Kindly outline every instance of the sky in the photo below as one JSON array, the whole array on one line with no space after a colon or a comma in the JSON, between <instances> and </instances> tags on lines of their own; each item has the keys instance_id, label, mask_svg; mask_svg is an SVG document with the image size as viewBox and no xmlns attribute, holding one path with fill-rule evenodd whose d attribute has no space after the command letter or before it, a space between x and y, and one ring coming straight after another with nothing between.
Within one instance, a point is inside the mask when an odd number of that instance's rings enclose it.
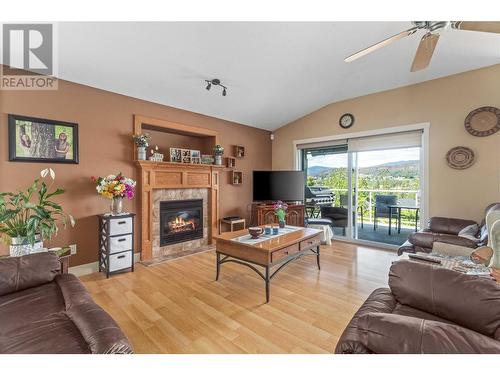
<instances>
[{"instance_id":1,"label":"sky","mask_svg":"<svg viewBox=\"0 0 500 375\"><path fill-rule=\"evenodd\" d=\"M408 148L406 149L383 150L379 151L367 151L358 153L358 159L359 167L367 167L398 161L419 160L419 156L420 148ZM347 153L342 154L336 154L321 156L316 156L308 159L308 167L317 166L323 166L332 168L347 167Z\"/></svg>"}]
</instances>

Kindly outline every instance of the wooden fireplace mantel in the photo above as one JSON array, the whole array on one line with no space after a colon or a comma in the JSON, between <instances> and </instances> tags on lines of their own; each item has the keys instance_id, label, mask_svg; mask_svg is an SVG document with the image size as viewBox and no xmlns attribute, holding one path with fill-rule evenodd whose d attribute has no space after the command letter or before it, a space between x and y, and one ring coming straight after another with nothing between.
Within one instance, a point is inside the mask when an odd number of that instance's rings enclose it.
<instances>
[{"instance_id":1,"label":"wooden fireplace mantel","mask_svg":"<svg viewBox=\"0 0 500 375\"><path fill-rule=\"evenodd\" d=\"M137 164L140 170L139 186L139 190L141 197L141 260L149 260L153 258L152 248L153 234L153 189L187 189L195 188L208 189L209 224L208 227L208 241L211 245L213 236L218 233L219 201L219 173L220 167L213 165L201 165L165 162L137 161Z\"/></svg>"}]
</instances>

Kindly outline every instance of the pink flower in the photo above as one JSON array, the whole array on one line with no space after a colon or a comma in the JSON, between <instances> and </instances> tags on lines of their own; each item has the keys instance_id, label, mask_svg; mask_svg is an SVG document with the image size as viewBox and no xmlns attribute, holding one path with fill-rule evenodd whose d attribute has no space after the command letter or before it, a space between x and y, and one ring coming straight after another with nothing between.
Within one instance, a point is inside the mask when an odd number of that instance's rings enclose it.
<instances>
[{"instance_id":1,"label":"pink flower","mask_svg":"<svg viewBox=\"0 0 500 375\"><path fill-rule=\"evenodd\" d=\"M135 190L133 186L127 184L125 187L125 191L124 193L126 198L130 200L131 199L133 199L135 194Z\"/></svg>"}]
</instances>

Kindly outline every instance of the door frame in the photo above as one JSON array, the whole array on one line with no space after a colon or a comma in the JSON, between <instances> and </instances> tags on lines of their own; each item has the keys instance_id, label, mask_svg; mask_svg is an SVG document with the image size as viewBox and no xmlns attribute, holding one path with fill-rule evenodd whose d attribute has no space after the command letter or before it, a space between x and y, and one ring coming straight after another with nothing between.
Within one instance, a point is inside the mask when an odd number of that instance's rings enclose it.
<instances>
[{"instance_id":1,"label":"door frame","mask_svg":"<svg viewBox=\"0 0 500 375\"><path fill-rule=\"evenodd\" d=\"M294 170L302 170L302 151L296 147L305 144L323 143L330 141L337 141L346 139L373 136L396 133L422 130L422 143L420 159L420 189L421 193L420 200L420 216L419 220L420 228L424 228L428 220L429 210L429 138L431 122L420 123L383 128L364 131L318 137L295 140L293 140L293 150ZM348 242L365 243L373 244L367 241L352 239ZM383 246L385 248L397 248L397 246L391 245ZM348 203L352 206L352 201ZM352 189L352 181L350 186Z\"/></svg>"}]
</instances>

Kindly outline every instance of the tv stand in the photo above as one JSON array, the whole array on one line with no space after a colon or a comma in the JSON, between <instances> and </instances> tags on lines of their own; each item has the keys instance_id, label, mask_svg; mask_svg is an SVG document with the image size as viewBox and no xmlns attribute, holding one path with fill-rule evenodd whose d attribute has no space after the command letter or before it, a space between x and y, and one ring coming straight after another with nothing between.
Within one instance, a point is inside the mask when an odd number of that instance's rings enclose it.
<instances>
[{"instance_id":1,"label":"tv stand","mask_svg":"<svg viewBox=\"0 0 500 375\"><path fill-rule=\"evenodd\" d=\"M265 202L254 202L252 205L252 215L251 226L258 226L268 224L279 223L274 213L274 206L272 202L267 203ZM287 225L305 227L305 204L288 204L288 208L285 220Z\"/></svg>"}]
</instances>

